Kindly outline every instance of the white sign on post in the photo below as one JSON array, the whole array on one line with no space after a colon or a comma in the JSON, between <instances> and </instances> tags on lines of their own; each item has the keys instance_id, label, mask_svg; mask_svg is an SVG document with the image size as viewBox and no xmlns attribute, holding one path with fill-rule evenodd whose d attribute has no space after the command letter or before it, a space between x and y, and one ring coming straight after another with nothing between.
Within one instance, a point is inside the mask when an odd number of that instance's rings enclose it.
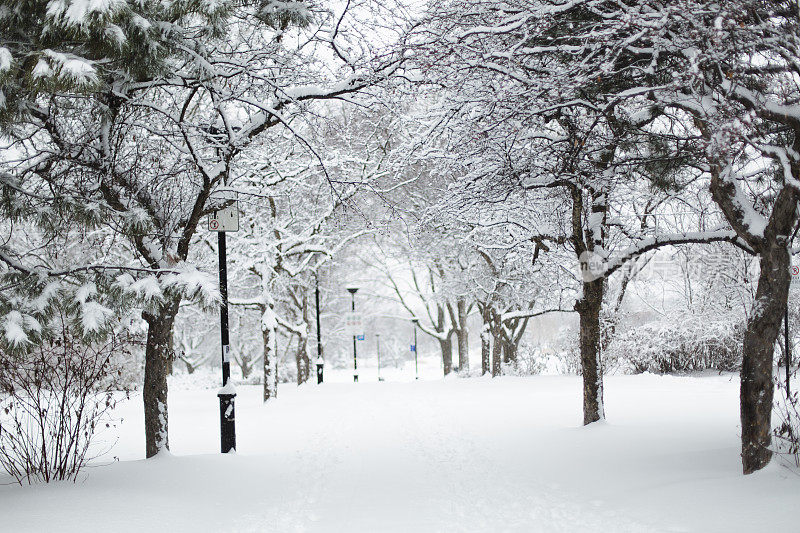
<instances>
[{"instance_id":1,"label":"white sign on post","mask_svg":"<svg viewBox=\"0 0 800 533\"><path fill-rule=\"evenodd\" d=\"M348 312L345 316L345 329L347 334L351 336L356 336L356 337L364 335L363 322L363 317L360 313L352 312Z\"/></svg>"},{"instance_id":2,"label":"white sign on post","mask_svg":"<svg viewBox=\"0 0 800 533\"><path fill-rule=\"evenodd\" d=\"M230 189L222 189L212 193L210 200L216 204L221 204L227 201L233 201L233 203L219 210L215 211L209 216L208 227L209 231L226 232L235 232L239 231L239 212L237 196L237 191Z\"/></svg>"}]
</instances>

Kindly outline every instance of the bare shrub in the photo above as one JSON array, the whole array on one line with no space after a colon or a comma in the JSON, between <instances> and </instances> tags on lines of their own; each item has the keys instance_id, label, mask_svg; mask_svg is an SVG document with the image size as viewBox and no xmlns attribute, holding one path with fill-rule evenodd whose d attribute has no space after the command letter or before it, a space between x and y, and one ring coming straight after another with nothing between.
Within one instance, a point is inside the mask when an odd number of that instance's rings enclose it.
<instances>
[{"instance_id":1,"label":"bare shrub","mask_svg":"<svg viewBox=\"0 0 800 533\"><path fill-rule=\"evenodd\" d=\"M100 424L109 425L108 414L120 397L120 380L123 375L116 362L129 355L128 344L123 337L111 334L101 341L88 342L70 332L66 323L62 322L56 333L23 354L0 353L0 465L21 484L23 480L29 482L74 479L88 460L91 440ZM123 395L127 397L128 391L124 389Z\"/></svg>"},{"instance_id":2,"label":"bare shrub","mask_svg":"<svg viewBox=\"0 0 800 533\"><path fill-rule=\"evenodd\" d=\"M776 405L774 411L776 418L773 433L774 438L773 450L777 455L786 459L796 467L800 467L800 398L797 391L793 391L787 396L786 391L786 384L776 377Z\"/></svg>"}]
</instances>

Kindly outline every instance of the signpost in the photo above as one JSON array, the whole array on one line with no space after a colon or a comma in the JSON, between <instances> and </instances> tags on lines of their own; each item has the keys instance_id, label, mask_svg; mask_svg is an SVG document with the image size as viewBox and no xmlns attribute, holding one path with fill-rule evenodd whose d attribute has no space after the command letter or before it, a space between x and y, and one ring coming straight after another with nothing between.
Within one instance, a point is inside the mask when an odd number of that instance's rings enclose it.
<instances>
[{"instance_id":1,"label":"signpost","mask_svg":"<svg viewBox=\"0 0 800 533\"><path fill-rule=\"evenodd\" d=\"M230 349L228 315L227 265L226 250L226 232L239 230L239 222L238 203L235 190L219 190L210 199L215 202L227 204L210 216L208 224L209 231L218 231L219 274L220 292L222 300L220 310L222 373L222 387L218 392L220 408L221 453L228 453L236 449L235 418L235 401L236 393L230 381Z\"/></svg>"},{"instance_id":2,"label":"signpost","mask_svg":"<svg viewBox=\"0 0 800 533\"><path fill-rule=\"evenodd\" d=\"M346 331L349 335L358 337L364 335L363 320L363 316L359 313L354 312L356 311L352 311L345 314L345 327Z\"/></svg>"},{"instance_id":3,"label":"signpost","mask_svg":"<svg viewBox=\"0 0 800 533\"><path fill-rule=\"evenodd\" d=\"M233 202L232 204L222 207L218 210L213 212L208 221L208 227L209 231L226 232L235 232L239 231L239 213L238 204L235 191L228 190L224 190L214 194L212 198L215 201L221 203Z\"/></svg>"}]
</instances>

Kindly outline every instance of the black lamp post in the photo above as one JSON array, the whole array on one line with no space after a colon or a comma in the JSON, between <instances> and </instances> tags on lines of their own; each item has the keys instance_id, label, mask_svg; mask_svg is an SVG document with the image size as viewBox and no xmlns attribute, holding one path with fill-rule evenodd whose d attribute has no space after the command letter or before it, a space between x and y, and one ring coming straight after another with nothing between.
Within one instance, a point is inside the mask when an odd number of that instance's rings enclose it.
<instances>
[{"instance_id":1,"label":"black lamp post","mask_svg":"<svg viewBox=\"0 0 800 533\"><path fill-rule=\"evenodd\" d=\"M316 363L317 381L318 384L323 383L323 375L324 363L322 355L321 325L320 314L320 295L318 273L315 277L315 292L316 314L317 340L317 359Z\"/></svg>"},{"instance_id":2,"label":"black lamp post","mask_svg":"<svg viewBox=\"0 0 800 533\"><path fill-rule=\"evenodd\" d=\"M412 320L414 327L414 348L415 370L415 380L419 380L418 369L418 354L417 331L417 327L419 320L415 318Z\"/></svg>"},{"instance_id":3,"label":"black lamp post","mask_svg":"<svg viewBox=\"0 0 800 533\"><path fill-rule=\"evenodd\" d=\"M357 336L354 332L353 339L353 344L354 366L354 375L353 373L354 382L358 382L357 359ZM356 292L358 291L358 287L348 287L347 289L351 295L351 309L354 314L355 312L355 302L354 297Z\"/></svg>"},{"instance_id":4,"label":"black lamp post","mask_svg":"<svg viewBox=\"0 0 800 533\"><path fill-rule=\"evenodd\" d=\"M376 352L377 356L378 374L378 381L384 381L382 377L381 377L380 354L380 334L376 334Z\"/></svg>"}]
</instances>

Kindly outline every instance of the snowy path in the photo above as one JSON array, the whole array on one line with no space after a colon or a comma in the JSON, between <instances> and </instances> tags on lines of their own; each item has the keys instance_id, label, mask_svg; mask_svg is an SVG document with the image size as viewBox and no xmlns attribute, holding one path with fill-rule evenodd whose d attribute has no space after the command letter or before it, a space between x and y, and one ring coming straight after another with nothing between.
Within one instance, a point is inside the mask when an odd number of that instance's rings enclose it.
<instances>
[{"instance_id":1,"label":"snowy path","mask_svg":"<svg viewBox=\"0 0 800 533\"><path fill-rule=\"evenodd\" d=\"M173 456L142 462L141 417L138 399L119 408L125 419L114 454L123 460L110 466L91 468L78 484L0 488L0 508L4 531L298 531L371 532L375 531L676 532L791 531L797 521L789 518L800 496L800 477L777 465L748 478L739 475L737 380L726 377L682 378L643 376L609 377L606 394L610 423L581 429L578 377L534 377L396 383L334 383L300 388L282 387L280 399L266 407L260 405L257 387L241 387L237 407L239 453L235 456L218 455L217 399L210 390L173 391L170 398Z\"/></svg>"}]
</instances>

